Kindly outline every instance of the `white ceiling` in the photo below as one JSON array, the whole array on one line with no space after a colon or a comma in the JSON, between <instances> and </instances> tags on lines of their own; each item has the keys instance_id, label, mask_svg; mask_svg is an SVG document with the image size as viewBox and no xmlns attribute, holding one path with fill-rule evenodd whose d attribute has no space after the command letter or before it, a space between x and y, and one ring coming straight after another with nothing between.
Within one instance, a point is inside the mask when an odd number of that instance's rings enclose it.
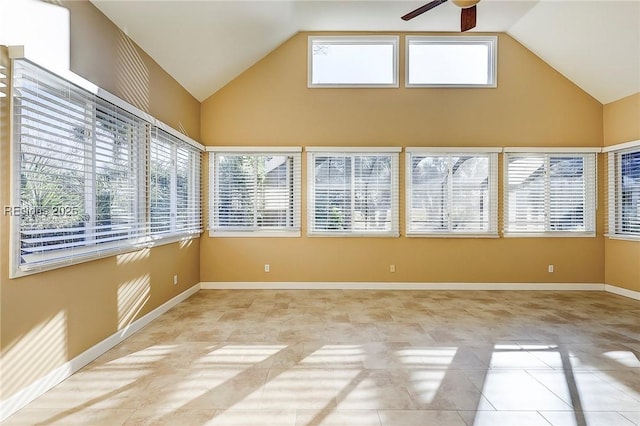
<instances>
[{"instance_id":1,"label":"white ceiling","mask_svg":"<svg viewBox=\"0 0 640 426\"><path fill-rule=\"evenodd\" d=\"M90 0L98 8L137 43L198 100L204 100L274 49L298 31L459 31L460 9L448 2L409 22L402 21L399 17L429 1L307 0L288 1L150 0ZM603 104L640 92L640 0L482 0L478 5L478 26L472 31L508 33Z\"/></svg>"}]
</instances>

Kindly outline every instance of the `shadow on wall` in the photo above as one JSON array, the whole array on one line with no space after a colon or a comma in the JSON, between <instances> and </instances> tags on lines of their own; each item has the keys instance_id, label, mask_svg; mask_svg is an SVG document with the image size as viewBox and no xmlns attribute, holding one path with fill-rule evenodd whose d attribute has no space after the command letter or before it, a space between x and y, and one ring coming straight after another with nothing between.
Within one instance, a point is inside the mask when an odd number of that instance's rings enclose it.
<instances>
[{"instance_id":1,"label":"shadow on wall","mask_svg":"<svg viewBox=\"0 0 640 426\"><path fill-rule=\"evenodd\" d=\"M149 87L150 83L149 78L149 71L134 44L128 36L121 31L119 35L117 55L118 55L117 80L117 87L120 94L134 106L146 112L150 112Z\"/></svg>"}]
</instances>

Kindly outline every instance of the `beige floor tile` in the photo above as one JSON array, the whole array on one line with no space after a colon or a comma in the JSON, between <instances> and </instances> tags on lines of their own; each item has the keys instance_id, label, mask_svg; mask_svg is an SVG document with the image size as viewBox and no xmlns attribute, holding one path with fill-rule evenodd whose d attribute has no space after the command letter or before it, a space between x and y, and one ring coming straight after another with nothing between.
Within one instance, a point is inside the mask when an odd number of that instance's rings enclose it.
<instances>
[{"instance_id":1,"label":"beige floor tile","mask_svg":"<svg viewBox=\"0 0 640 426\"><path fill-rule=\"evenodd\" d=\"M484 382L480 390L485 397L496 410L519 411L545 410L552 411L571 410L571 404L564 401L534 378L526 372L521 370L487 370Z\"/></svg>"},{"instance_id":2,"label":"beige floor tile","mask_svg":"<svg viewBox=\"0 0 640 426\"><path fill-rule=\"evenodd\" d=\"M460 414L467 426L550 426L550 424L542 415L535 411L461 411Z\"/></svg>"},{"instance_id":3,"label":"beige floor tile","mask_svg":"<svg viewBox=\"0 0 640 426\"><path fill-rule=\"evenodd\" d=\"M427 425L432 426L465 426L464 419L455 411L436 411L414 410L380 410L379 414L382 426L423 426Z\"/></svg>"},{"instance_id":4,"label":"beige floor tile","mask_svg":"<svg viewBox=\"0 0 640 426\"><path fill-rule=\"evenodd\" d=\"M542 345L534 344L526 345L510 344L495 344L492 353L488 366L492 369L550 369L553 368L528 350L534 351Z\"/></svg>"},{"instance_id":5,"label":"beige floor tile","mask_svg":"<svg viewBox=\"0 0 640 426\"><path fill-rule=\"evenodd\" d=\"M479 389L474 385L465 371L459 370L413 370L409 372L409 376L407 380L409 392L419 409L432 410L493 410L494 408L481 393Z\"/></svg>"},{"instance_id":6,"label":"beige floor tile","mask_svg":"<svg viewBox=\"0 0 640 426\"><path fill-rule=\"evenodd\" d=\"M640 410L636 411L628 412L624 411L620 412L621 415L632 422L635 425L640 426Z\"/></svg>"},{"instance_id":7,"label":"beige floor tile","mask_svg":"<svg viewBox=\"0 0 640 426\"><path fill-rule=\"evenodd\" d=\"M210 409L209 410L203 409L199 410L185 409L154 408L152 409L143 407L137 410L125 421L124 426L171 426L178 425L185 426L208 425L212 425L216 416L216 409Z\"/></svg>"},{"instance_id":8,"label":"beige floor tile","mask_svg":"<svg viewBox=\"0 0 640 426\"><path fill-rule=\"evenodd\" d=\"M336 385L333 370L317 368L295 368L289 369L270 369L262 395L262 407L266 409L308 409L335 408Z\"/></svg>"},{"instance_id":9,"label":"beige floor tile","mask_svg":"<svg viewBox=\"0 0 640 426\"><path fill-rule=\"evenodd\" d=\"M548 420L551 425L556 426L578 426L582 425L597 426L634 426L634 423L627 418L620 414L615 412L553 412L542 411L541 414L544 418Z\"/></svg>"},{"instance_id":10,"label":"beige floor tile","mask_svg":"<svg viewBox=\"0 0 640 426\"><path fill-rule=\"evenodd\" d=\"M134 409L107 409L85 408L74 408L66 410L58 410L31 408L25 408L9 419L2 422L2 426L30 426L39 424L73 426L113 426L124 425L127 420L133 413Z\"/></svg>"},{"instance_id":11,"label":"beige floor tile","mask_svg":"<svg viewBox=\"0 0 640 426\"><path fill-rule=\"evenodd\" d=\"M393 409L414 409L418 407L412 398L409 392L406 372L399 370L336 370L337 402L337 407L342 410Z\"/></svg>"},{"instance_id":12,"label":"beige floor tile","mask_svg":"<svg viewBox=\"0 0 640 426\"><path fill-rule=\"evenodd\" d=\"M530 375L575 409L583 411L631 411L640 410L640 390L631 394L623 392L596 375L589 372L561 372L531 371Z\"/></svg>"},{"instance_id":13,"label":"beige floor tile","mask_svg":"<svg viewBox=\"0 0 640 426\"><path fill-rule=\"evenodd\" d=\"M377 410L344 410L326 409L324 410L297 410L296 417L296 426L351 426L381 426Z\"/></svg>"},{"instance_id":14,"label":"beige floor tile","mask_svg":"<svg viewBox=\"0 0 640 426\"><path fill-rule=\"evenodd\" d=\"M543 424L640 424L640 302L600 292L426 291L254 290L209 290L198 292L9 418L7 424L143 425L147 424L318 425L382 425Z\"/></svg>"},{"instance_id":15,"label":"beige floor tile","mask_svg":"<svg viewBox=\"0 0 640 426\"><path fill-rule=\"evenodd\" d=\"M219 410L210 424L216 426L294 426L296 421L296 410L280 410L282 409L266 410L264 409L254 410L232 409L230 410Z\"/></svg>"}]
</instances>

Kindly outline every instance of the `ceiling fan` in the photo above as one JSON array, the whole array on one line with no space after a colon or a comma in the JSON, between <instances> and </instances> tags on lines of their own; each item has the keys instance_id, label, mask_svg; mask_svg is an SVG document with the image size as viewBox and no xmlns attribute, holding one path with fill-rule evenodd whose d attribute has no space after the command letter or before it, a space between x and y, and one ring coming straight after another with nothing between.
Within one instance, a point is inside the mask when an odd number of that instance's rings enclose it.
<instances>
[{"instance_id":1,"label":"ceiling fan","mask_svg":"<svg viewBox=\"0 0 640 426\"><path fill-rule=\"evenodd\" d=\"M476 26L476 5L481 0L451 0L455 5L461 8L461 32L464 32L473 28ZM401 17L401 19L407 21L416 17L446 2L448 0L434 0L416 9Z\"/></svg>"}]
</instances>

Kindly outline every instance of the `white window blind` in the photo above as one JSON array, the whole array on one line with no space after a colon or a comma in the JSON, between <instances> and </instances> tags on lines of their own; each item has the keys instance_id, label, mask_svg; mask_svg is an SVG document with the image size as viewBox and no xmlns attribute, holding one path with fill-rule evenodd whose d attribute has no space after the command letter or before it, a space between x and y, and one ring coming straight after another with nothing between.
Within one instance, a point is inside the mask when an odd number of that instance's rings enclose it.
<instances>
[{"instance_id":1,"label":"white window blind","mask_svg":"<svg viewBox=\"0 0 640 426\"><path fill-rule=\"evenodd\" d=\"M595 235L596 191L596 153L570 153L505 153L506 186L505 195L505 233L520 234Z\"/></svg>"},{"instance_id":2,"label":"white window blind","mask_svg":"<svg viewBox=\"0 0 640 426\"><path fill-rule=\"evenodd\" d=\"M300 228L301 170L301 159L300 152L270 151L266 148L261 152L239 152L235 150L210 152L210 216L209 225L213 235L229 236L244 235L299 235Z\"/></svg>"},{"instance_id":3,"label":"white window blind","mask_svg":"<svg viewBox=\"0 0 640 426\"><path fill-rule=\"evenodd\" d=\"M138 115L103 98L25 59L13 59L12 80L13 114L13 190L10 212L12 218L13 276L67 265L129 250L149 242L150 230L166 229L167 217L162 224L157 219L152 226L148 222L151 199L147 185L151 173L148 156L149 134L157 128ZM197 160L188 166L190 175L195 169ZM193 175L191 188L195 190L197 175Z\"/></svg>"},{"instance_id":4,"label":"white window blind","mask_svg":"<svg viewBox=\"0 0 640 426\"><path fill-rule=\"evenodd\" d=\"M23 271L36 270L52 264L74 263L77 259L130 245L145 234L145 217L144 198L139 196L138 188L144 185L144 172L140 165L145 155L145 124L135 116L25 61L15 61L13 73L15 162L15 180L18 184L14 197L20 210L18 215L19 265Z\"/></svg>"},{"instance_id":5,"label":"white window blind","mask_svg":"<svg viewBox=\"0 0 640 426\"><path fill-rule=\"evenodd\" d=\"M607 234L611 237L628 238L633 239L640 238L640 141L636 146L625 149L615 150L608 152L608 183L607 188L608 192L607 207L608 213Z\"/></svg>"},{"instance_id":6,"label":"white window blind","mask_svg":"<svg viewBox=\"0 0 640 426\"><path fill-rule=\"evenodd\" d=\"M178 235L200 233L202 227L200 182L201 172L201 154L198 149L182 141L176 137L155 127L150 144L150 231L152 235Z\"/></svg>"},{"instance_id":7,"label":"white window blind","mask_svg":"<svg viewBox=\"0 0 640 426\"><path fill-rule=\"evenodd\" d=\"M308 163L308 234L313 235L354 235L399 236L398 223L398 152L333 152L315 151L309 147L310 153Z\"/></svg>"},{"instance_id":8,"label":"white window blind","mask_svg":"<svg viewBox=\"0 0 640 426\"><path fill-rule=\"evenodd\" d=\"M436 152L417 149L408 149L406 162L407 166L406 188L407 192L407 235L478 236L497 236L497 152Z\"/></svg>"}]
</instances>

